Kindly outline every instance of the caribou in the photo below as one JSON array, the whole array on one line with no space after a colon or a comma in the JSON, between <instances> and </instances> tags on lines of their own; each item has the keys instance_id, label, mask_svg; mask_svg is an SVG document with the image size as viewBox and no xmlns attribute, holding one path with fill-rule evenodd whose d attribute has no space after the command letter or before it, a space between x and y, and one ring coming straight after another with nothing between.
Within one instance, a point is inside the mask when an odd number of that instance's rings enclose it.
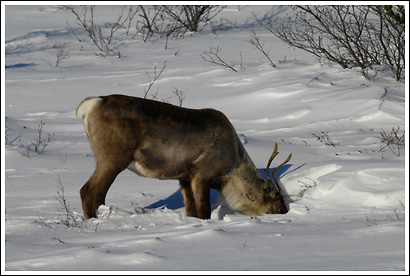
<instances>
[{"instance_id":1,"label":"caribou","mask_svg":"<svg viewBox=\"0 0 410 276\"><path fill-rule=\"evenodd\" d=\"M106 194L118 174L127 168L141 176L160 179L174 179L179 181L187 215L204 219L209 219L211 215L210 190L215 188L232 210L239 211L250 216L257 216L263 214L284 214L288 211L281 188L275 176L276 171L290 160L292 154L269 175L269 169L272 161L278 153L276 143L265 170L269 180L265 180L250 158L231 123L222 112L212 109L190 109L152 100L122 95L111 95L85 98L77 107L76 116L82 117L85 130L96 161L95 171L80 191L85 220L96 216L96 212L100 205L105 204Z\"/></svg>"}]
</instances>

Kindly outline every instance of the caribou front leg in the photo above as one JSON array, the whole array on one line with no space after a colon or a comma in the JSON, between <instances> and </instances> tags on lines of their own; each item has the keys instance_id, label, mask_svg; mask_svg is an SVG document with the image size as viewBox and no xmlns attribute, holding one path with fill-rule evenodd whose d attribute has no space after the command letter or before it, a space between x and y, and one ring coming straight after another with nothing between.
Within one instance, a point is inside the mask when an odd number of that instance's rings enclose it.
<instances>
[{"instance_id":1,"label":"caribou front leg","mask_svg":"<svg viewBox=\"0 0 410 276\"><path fill-rule=\"evenodd\" d=\"M189 216L193 217L197 217L197 215L195 201L191 185L191 183L186 181L180 180L181 191L184 198L184 202L186 211L186 215Z\"/></svg>"},{"instance_id":2,"label":"caribou front leg","mask_svg":"<svg viewBox=\"0 0 410 276\"><path fill-rule=\"evenodd\" d=\"M195 198L196 213L198 218L205 219L210 219L211 214L210 193L210 181L199 176L196 176L192 179L191 184L192 189L194 200Z\"/></svg>"}]
</instances>

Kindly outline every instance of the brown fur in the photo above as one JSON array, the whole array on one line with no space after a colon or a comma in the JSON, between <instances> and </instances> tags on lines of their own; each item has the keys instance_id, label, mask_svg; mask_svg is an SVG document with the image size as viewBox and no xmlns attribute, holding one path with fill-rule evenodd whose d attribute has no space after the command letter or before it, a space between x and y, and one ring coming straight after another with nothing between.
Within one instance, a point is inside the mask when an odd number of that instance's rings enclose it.
<instances>
[{"instance_id":1,"label":"brown fur","mask_svg":"<svg viewBox=\"0 0 410 276\"><path fill-rule=\"evenodd\" d=\"M143 176L165 179L179 179L187 215L205 219L210 218L210 188L218 189L232 208L250 215L258 215L262 213L286 213L287 209L282 198L269 181L264 180L248 156L233 127L224 114L212 109L190 109L150 100L120 95L113 95L84 99L77 108L77 116L83 117L88 138L96 159L96 170L80 191L85 219L96 216L96 211L101 204L105 204L105 198L108 190L118 174L127 168Z\"/></svg>"}]
</instances>

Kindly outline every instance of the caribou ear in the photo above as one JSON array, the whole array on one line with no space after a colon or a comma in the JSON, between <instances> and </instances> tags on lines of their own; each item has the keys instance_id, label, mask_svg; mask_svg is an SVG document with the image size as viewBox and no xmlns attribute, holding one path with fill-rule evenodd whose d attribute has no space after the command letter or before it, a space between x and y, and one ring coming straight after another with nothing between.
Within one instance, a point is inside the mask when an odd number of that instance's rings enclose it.
<instances>
[{"instance_id":1,"label":"caribou ear","mask_svg":"<svg viewBox=\"0 0 410 276\"><path fill-rule=\"evenodd\" d=\"M279 153L277 149L277 143L275 143L274 151L269 159L265 172L267 176L272 183L273 186L276 187L277 191L282 195L282 190L276 178L275 173L277 170L288 162L289 162L292 156L292 154L289 154L289 155L285 161L274 169L272 172L273 180L269 174L269 168L273 160L278 154Z\"/></svg>"}]
</instances>

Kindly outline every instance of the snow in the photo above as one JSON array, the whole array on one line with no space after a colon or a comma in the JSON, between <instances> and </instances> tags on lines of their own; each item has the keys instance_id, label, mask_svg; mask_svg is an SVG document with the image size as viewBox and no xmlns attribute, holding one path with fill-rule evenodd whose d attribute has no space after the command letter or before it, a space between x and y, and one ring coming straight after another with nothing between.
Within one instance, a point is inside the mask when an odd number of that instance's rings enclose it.
<instances>
[{"instance_id":1,"label":"snow","mask_svg":"<svg viewBox=\"0 0 410 276\"><path fill-rule=\"evenodd\" d=\"M86 35L75 23L71 13L56 6L4 6L2 2L2 22L5 56L2 60L2 130L2 272L29 271L157 271L290 271L297 273L304 271L390 271L408 275L408 169L405 165L409 145L383 149L382 130L389 134L394 127L401 136L407 128L404 83L394 81L387 73L379 73L371 81L366 80L357 69L343 69L338 65L317 59L301 50L290 48L258 24L284 13L287 7L265 6L228 7L218 16L235 22L235 28L213 32L187 34L184 39L166 41L159 39L144 43L140 37L130 39L125 37L116 44L122 58L95 56L96 49L88 42L79 42L69 30L66 21L85 39ZM210 221L186 217L178 182L144 178L125 170L118 176L107 195L106 204L98 209L98 218L83 221L79 190L92 174L95 163L81 120L74 115L77 105L84 97L113 94L123 94L142 97L156 69L158 73L166 60L166 67L147 95L178 105L178 97L172 92L178 89L184 93L183 106L193 108L215 108L225 113L234 126L256 166L263 170L276 142L280 152L273 165L293 153L290 163L277 172L290 207L288 214L251 217L230 211L219 203L216 192L212 193L213 212ZM233 63L238 72L204 61L200 54L218 45L221 49L220 56L229 63ZM261 53L249 43L251 29L256 31L277 68L272 68ZM113 22L119 12L119 6L100 6L95 10L101 23ZM40 122L45 123L42 129L42 140L47 140L48 134L54 135L42 154L35 153L32 144L38 138ZM65 200L76 219L77 227L64 225L66 212L58 200L63 188ZM55 62L57 50L53 47L65 43L70 55L56 68L49 65ZM336 146L328 146L317 137L329 138Z\"/></svg>"}]
</instances>

